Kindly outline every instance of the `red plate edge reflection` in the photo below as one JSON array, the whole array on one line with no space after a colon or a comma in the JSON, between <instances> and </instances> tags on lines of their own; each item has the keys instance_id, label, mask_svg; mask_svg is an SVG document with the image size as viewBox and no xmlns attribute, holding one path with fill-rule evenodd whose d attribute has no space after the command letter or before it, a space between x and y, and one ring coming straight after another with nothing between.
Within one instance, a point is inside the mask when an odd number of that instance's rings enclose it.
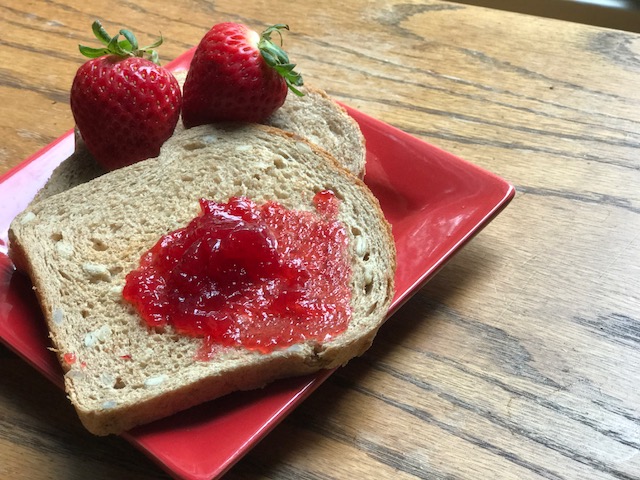
<instances>
[{"instance_id":1,"label":"red plate edge reflection","mask_svg":"<svg viewBox=\"0 0 640 480\"><path fill-rule=\"evenodd\" d=\"M360 125L367 142L367 173L365 181L378 199L392 227L398 253L398 269L396 275L396 295L389 312L389 317L448 261L460 248L481 230L508 204L515 194L515 189L501 178L354 109L345 107ZM174 477L192 480L208 479L221 476L290 412L331 375L331 370L314 375L278 381L258 391L235 393L128 432L122 436L147 454ZM47 334L28 279L14 271L7 257L0 254L0 340L56 384L62 386L61 371L56 359L47 349ZM0 178L0 252L7 252L7 231L10 221L27 205L55 167L73 151L73 132L68 132ZM187 69L193 53L192 49L167 65L172 70Z\"/></svg>"}]
</instances>

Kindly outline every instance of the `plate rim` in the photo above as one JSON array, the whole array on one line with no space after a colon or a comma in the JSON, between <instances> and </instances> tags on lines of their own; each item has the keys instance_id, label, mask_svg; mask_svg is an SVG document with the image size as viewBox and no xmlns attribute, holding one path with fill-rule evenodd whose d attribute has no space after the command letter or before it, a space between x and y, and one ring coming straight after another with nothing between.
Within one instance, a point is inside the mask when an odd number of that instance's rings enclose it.
<instances>
[{"instance_id":1,"label":"plate rim","mask_svg":"<svg viewBox=\"0 0 640 480\"><path fill-rule=\"evenodd\" d=\"M515 196L516 192L514 186L495 174L468 161L415 137L395 127L339 102L345 107L352 117L357 117L383 126L398 135L404 135L441 152L449 158L454 158L467 168L471 168L492 179L502 188L502 197L491 205L482 218L454 242L444 255L440 256L430 268L421 273L415 281L399 295L396 291L396 297L386 317L385 321L402 307L419 289L442 269L452 257L491 222L510 202ZM161 458L151 450L132 433L127 432L121 436L146 455L169 474L187 479L198 480L205 478L218 477L224 474L258 442L274 428L295 408L324 382L332 374L332 370L320 372L312 377L288 402L257 431L253 432L241 448L237 449L220 464L215 471L208 471L206 476L190 474L176 464L165 457ZM13 176L18 175L27 167L40 160L51 150L75 133L71 129L4 173L0 177L0 187ZM4 330L0 327L0 341L38 371L58 385L63 385L60 380L56 381L48 374L40 369L31 359L24 356L5 337ZM167 68L178 70L187 66L195 48L191 48L167 64ZM0 238L0 246L4 240Z\"/></svg>"}]
</instances>

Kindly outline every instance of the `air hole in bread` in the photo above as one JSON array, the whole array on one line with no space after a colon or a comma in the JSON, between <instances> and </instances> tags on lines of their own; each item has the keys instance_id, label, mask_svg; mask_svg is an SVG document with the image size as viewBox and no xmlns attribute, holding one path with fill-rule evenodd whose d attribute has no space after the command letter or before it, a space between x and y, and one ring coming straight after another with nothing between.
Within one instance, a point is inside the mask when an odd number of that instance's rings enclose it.
<instances>
[{"instance_id":1,"label":"air hole in bread","mask_svg":"<svg viewBox=\"0 0 640 480\"><path fill-rule=\"evenodd\" d=\"M183 149L189 151L193 151L205 148L206 146L207 145L203 142L195 141L182 145Z\"/></svg>"},{"instance_id":2,"label":"air hole in bread","mask_svg":"<svg viewBox=\"0 0 640 480\"><path fill-rule=\"evenodd\" d=\"M367 282L364 286L364 290L366 295L370 295L373 289L373 282Z\"/></svg>"},{"instance_id":3,"label":"air hole in bread","mask_svg":"<svg viewBox=\"0 0 640 480\"><path fill-rule=\"evenodd\" d=\"M344 130L343 130L339 124L332 122L327 124L330 130L336 137L340 138L344 138L345 136Z\"/></svg>"},{"instance_id":4,"label":"air hole in bread","mask_svg":"<svg viewBox=\"0 0 640 480\"><path fill-rule=\"evenodd\" d=\"M185 174L181 176L181 181L186 182L192 182L194 179L194 177L190 175Z\"/></svg>"},{"instance_id":5,"label":"air hole in bread","mask_svg":"<svg viewBox=\"0 0 640 480\"><path fill-rule=\"evenodd\" d=\"M332 192L339 200L344 200L344 196L342 195L338 189L333 186L325 184L325 185L321 187L317 186L313 187L314 194L315 193L317 193L321 191L328 190Z\"/></svg>"},{"instance_id":6,"label":"air hole in bread","mask_svg":"<svg viewBox=\"0 0 640 480\"><path fill-rule=\"evenodd\" d=\"M370 253L367 251L362 257L363 261L368 261L370 257Z\"/></svg>"},{"instance_id":7,"label":"air hole in bread","mask_svg":"<svg viewBox=\"0 0 640 480\"><path fill-rule=\"evenodd\" d=\"M359 227L353 226L351 227L351 231L354 236L358 236L362 234L362 230Z\"/></svg>"},{"instance_id":8,"label":"air hole in bread","mask_svg":"<svg viewBox=\"0 0 640 480\"><path fill-rule=\"evenodd\" d=\"M51 238L54 242L58 242L62 240L63 238L63 236L61 232L55 232L51 234Z\"/></svg>"},{"instance_id":9,"label":"air hole in bread","mask_svg":"<svg viewBox=\"0 0 640 480\"><path fill-rule=\"evenodd\" d=\"M275 192L276 197L281 200L283 199L287 199L291 196L290 195L288 192L281 189L277 189Z\"/></svg>"},{"instance_id":10,"label":"air hole in bread","mask_svg":"<svg viewBox=\"0 0 640 480\"><path fill-rule=\"evenodd\" d=\"M121 229L123 225L120 223L111 223L109 226L112 232L116 232Z\"/></svg>"},{"instance_id":11,"label":"air hole in bread","mask_svg":"<svg viewBox=\"0 0 640 480\"><path fill-rule=\"evenodd\" d=\"M105 251L109 248L107 244L102 240L97 238L91 238L92 245L95 251Z\"/></svg>"},{"instance_id":12,"label":"air hole in bread","mask_svg":"<svg viewBox=\"0 0 640 480\"><path fill-rule=\"evenodd\" d=\"M123 267L119 265L115 266L113 266L109 268L109 272L114 276L119 274L123 271Z\"/></svg>"},{"instance_id":13,"label":"air hole in bread","mask_svg":"<svg viewBox=\"0 0 640 480\"><path fill-rule=\"evenodd\" d=\"M126 387L126 383L123 381L121 377L117 377L113 386L113 388L118 389L122 389Z\"/></svg>"},{"instance_id":14,"label":"air hole in bread","mask_svg":"<svg viewBox=\"0 0 640 480\"><path fill-rule=\"evenodd\" d=\"M325 190L329 190L333 192L334 194L339 200L344 201L344 196L338 189L334 187L329 185L325 185Z\"/></svg>"},{"instance_id":15,"label":"air hole in bread","mask_svg":"<svg viewBox=\"0 0 640 480\"><path fill-rule=\"evenodd\" d=\"M274 165L277 169L281 169L286 167L285 163L284 158L280 157L276 157L275 159L274 157Z\"/></svg>"},{"instance_id":16,"label":"air hole in bread","mask_svg":"<svg viewBox=\"0 0 640 480\"><path fill-rule=\"evenodd\" d=\"M91 312L87 309L82 309L81 312L81 316L86 319L87 318L89 317L90 313Z\"/></svg>"},{"instance_id":17,"label":"air hole in bread","mask_svg":"<svg viewBox=\"0 0 640 480\"><path fill-rule=\"evenodd\" d=\"M69 281L72 281L72 277L67 273L64 271L59 271L60 275L65 279Z\"/></svg>"},{"instance_id":18,"label":"air hole in bread","mask_svg":"<svg viewBox=\"0 0 640 480\"><path fill-rule=\"evenodd\" d=\"M377 307L378 302L374 302L369 308L367 311L367 315L370 315Z\"/></svg>"}]
</instances>

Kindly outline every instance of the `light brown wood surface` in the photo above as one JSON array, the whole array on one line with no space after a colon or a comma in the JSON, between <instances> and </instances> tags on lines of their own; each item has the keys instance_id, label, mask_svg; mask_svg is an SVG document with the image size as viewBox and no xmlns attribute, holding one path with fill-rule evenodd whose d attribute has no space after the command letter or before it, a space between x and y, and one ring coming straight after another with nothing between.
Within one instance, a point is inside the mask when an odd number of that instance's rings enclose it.
<instances>
[{"instance_id":1,"label":"light brown wood surface","mask_svg":"<svg viewBox=\"0 0 640 480\"><path fill-rule=\"evenodd\" d=\"M309 82L326 89L335 98L498 174L517 186L514 202L384 326L370 352L341 369L231 470L227 478L324 479L332 478L521 479L640 479L640 35L439 1L262 2L141 0L137 2L4 1L0 10L0 174L8 170L73 126L68 103L70 82L82 60L76 44L91 42L90 23L99 17L111 31L123 25L135 31L142 42L163 34L162 58L169 61L196 43L212 24L226 20L241 21L257 28L280 21L291 25L285 44ZM166 474L120 438L95 438L83 430L62 393L5 348L0 349L0 479L167 479Z\"/></svg>"}]
</instances>

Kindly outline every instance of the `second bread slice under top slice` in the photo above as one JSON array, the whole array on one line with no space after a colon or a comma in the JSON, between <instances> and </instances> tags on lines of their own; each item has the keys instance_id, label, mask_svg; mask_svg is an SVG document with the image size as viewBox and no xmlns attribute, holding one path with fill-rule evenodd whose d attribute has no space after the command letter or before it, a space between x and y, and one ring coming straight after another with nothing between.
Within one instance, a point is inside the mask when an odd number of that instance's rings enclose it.
<instances>
[{"instance_id":1,"label":"second bread slice under top slice","mask_svg":"<svg viewBox=\"0 0 640 480\"><path fill-rule=\"evenodd\" d=\"M332 99L321 89L310 87L303 87L304 96L300 97L289 93L284 105L263 123L301 136L329 153L345 168L362 179L365 173L366 151L365 140L356 121L350 117L346 110ZM45 185L36 195L35 201L54 195L104 174L105 170L98 164L87 149L78 132L76 132L75 152L56 168ZM173 73L182 87L186 76L186 70L181 70ZM180 134L184 129L181 119L177 125L174 135Z\"/></svg>"}]
</instances>

